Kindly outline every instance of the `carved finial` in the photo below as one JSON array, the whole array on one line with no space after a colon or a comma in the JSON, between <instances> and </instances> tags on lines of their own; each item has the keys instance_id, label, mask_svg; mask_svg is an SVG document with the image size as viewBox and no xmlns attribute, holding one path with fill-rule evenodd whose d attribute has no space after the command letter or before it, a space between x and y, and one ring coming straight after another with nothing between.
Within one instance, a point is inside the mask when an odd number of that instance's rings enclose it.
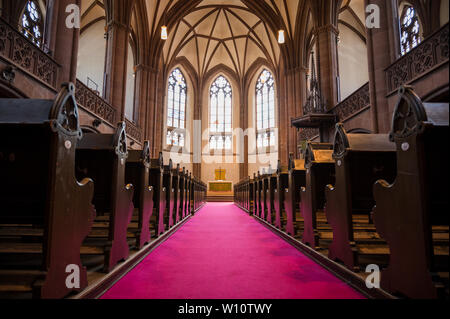
<instances>
[{"instance_id":1,"label":"carved finial","mask_svg":"<svg viewBox=\"0 0 450 319\"><path fill-rule=\"evenodd\" d=\"M314 55L315 55L313 51L311 53L312 68L311 72L310 89L312 92L313 88L318 88L318 84L316 72L315 59Z\"/></svg>"},{"instance_id":2,"label":"carved finial","mask_svg":"<svg viewBox=\"0 0 450 319\"><path fill-rule=\"evenodd\" d=\"M326 113L324 99L320 90L319 84L316 73L315 61L314 56L314 52L311 52L312 67L311 74L312 72L310 83L310 92L306 103L304 107L304 114L319 113Z\"/></svg>"},{"instance_id":3,"label":"carved finial","mask_svg":"<svg viewBox=\"0 0 450 319\"><path fill-rule=\"evenodd\" d=\"M141 160L143 161L144 165L150 165L151 161L150 148L150 142L148 141L144 141L144 144L142 153L141 157L142 156Z\"/></svg>"}]
</instances>

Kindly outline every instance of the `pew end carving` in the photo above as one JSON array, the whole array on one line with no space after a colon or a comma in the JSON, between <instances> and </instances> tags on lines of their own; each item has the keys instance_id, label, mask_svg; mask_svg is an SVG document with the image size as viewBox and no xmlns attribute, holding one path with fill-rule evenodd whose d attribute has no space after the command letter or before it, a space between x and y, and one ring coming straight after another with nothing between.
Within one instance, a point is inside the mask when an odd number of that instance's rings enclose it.
<instances>
[{"instance_id":1,"label":"pew end carving","mask_svg":"<svg viewBox=\"0 0 450 319\"><path fill-rule=\"evenodd\" d=\"M303 218L300 216L301 188L305 186L306 180L306 172L304 159L294 159L294 155L291 153L289 158L288 177L288 187L285 191L285 205L284 203L286 214L286 232L290 235L294 237L300 234L303 230Z\"/></svg>"},{"instance_id":2,"label":"pew end carving","mask_svg":"<svg viewBox=\"0 0 450 319\"><path fill-rule=\"evenodd\" d=\"M154 192L153 200L154 204L155 225L154 226L156 230L156 236L162 235L165 231L165 227L164 220L165 222L166 204L167 201L166 198L167 189L164 185L164 162L162 153L160 151L159 157L155 159L151 159L150 172L150 184L153 188Z\"/></svg>"},{"instance_id":3,"label":"pew end carving","mask_svg":"<svg viewBox=\"0 0 450 319\"><path fill-rule=\"evenodd\" d=\"M396 174L396 162L395 145L389 141L388 135L378 134L347 134L342 124L337 124L335 138L333 146L333 158L336 162L335 166L336 180L334 185L326 185L326 217L333 230L333 239L329 249L329 258L343 263L351 270L358 271L364 263L364 258L384 264L388 258L389 251L385 243L373 229L372 212L375 202L373 198L372 189L374 183L381 178L393 181ZM364 232L355 233L358 228L363 228Z\"/></svg>"},{"instance_id":4,"label":"pew end carving","mask_svg":"<svg viewBox=\"0 0 450 319\"><path fill-rule=\"evenodd\" d=\"M85 133L83 138L78 142L76 155L77 177L82 178L88 176L92 177L96 185L93 202L97 211L96 226L95 232L91 232L84 244L85 250L100 250L104 255L104 272L111 272L119 262L128 258L130 246L134 245L128 242L127 232L134 210L133 200L134 185L125 183L125 172L128 153L125 128L125 122L120 122L114 134L107 134ZM107 232L101 235L98 234L100 229Z\"/></svg>"},{"instance_id":5,"label":"pew end carving","mask_svg":"<svg viewBox=\"0 0 450 319\"><path fill-rule=\"evenodd\" d=\"M0 216L0 237L17 238L21 244L9 240L0 242L0 262L7 261L10 266L15 256L37 261L35 270L39 270L40 274L36 277L33 270L19 262L14 269L13 274L3 267L0 276L5 281L16 279L30 278L27 287L35 298L62 298L71 293L80 291L87 286L87 273L82 264L79 252L84 239L90 231L95 215L95 210L91 203L94 192L94 185L92 180L88 178L77 180L75 176L75 147L78 141L83 135L79 125L78 107L74 97L74 84L65 83L54 101L48 100L0 99L0 130L7 139L3 139L0 145L0 173L2 184L0 193L2 205ZM66 265L76 265L80 271L80 288L70 288L66 286ZM10 287L15 287L14 282L9 282Z\"/></svg>"},{"instance_id":6,"label":"pew end carving","mask_svg":"<svg viewBox=\"0 0 450 319\"><path fill-rule=\"evenodd\" d=\"M448 214L448 147L441 142L448 137L449 113L449 104L423 103L410 86L399 90L399 100L394 111L390 140L396 144L398 172L394 183L381 179L374 185L374 195L376 202L374 217L377 229L388 242L391 252L389 266L382 271L381 281L382 288L392 293L413 298L437 298L443 289L443 280L437 273L448 272L448 229L449 225Z\"/></svg>"},{"instance_id":7,"label":"pew end carving","mask_svg":"<svg viewBox=\"0 0 450 319\"><path fill-rule=\"evenodd\" d=\"M324 213L325 199L325 189L327 185L331 185L335 183L334 170L335 172L335 162L333 158L333 145L328 143L316 143L308 142L305 153L306 182L306 186L302 187L301 202L301 213L304 219L304 224L303 243L304 243L315 249L320 249L320 233L317 227L321 226L322 231L328 230L328 224Z\"/></svg>"},{"instance_id":8,"label":"pew end carving","mask_svg":"<svg viewBox=\"0 0 450 319\"><path fill-rule=\"evenodd\" d=\"M152 237L150 227L150 221L153 215L153 211L154 205L153 200L154 194L154 190L153 186L150 186L150 168L151 164L150 149L150 144L148 140L144 142L143 150L130 150L126 166L126 182L129 184L136 185L136 187L133 198L134 209L137 210L137 216L133 217L133 224L137 223L137 227L131 229L134 231L136 238L136 247L139 249L143 248L145 244L150 243Z\"/></svg>"}]
</instances>

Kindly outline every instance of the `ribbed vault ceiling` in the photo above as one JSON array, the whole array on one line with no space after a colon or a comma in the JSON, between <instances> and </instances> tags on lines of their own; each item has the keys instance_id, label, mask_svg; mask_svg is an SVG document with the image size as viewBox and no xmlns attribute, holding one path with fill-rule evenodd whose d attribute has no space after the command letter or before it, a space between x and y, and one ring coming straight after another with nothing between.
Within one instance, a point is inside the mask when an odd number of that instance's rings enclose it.
<instances>
[{"instance_id":1,"label":"ribbed vault ceiling","mask_svg":"<svg viewBox=\"0 0 450 319\"><path fill-rule=\"evenodd\" d=\"M231 0L203 0L184 14L169 30L169 38L164 45L163 52L164 64L169 65L179 57L185 57L192 65L200 77L216 66L222 64L230 68L239 76L244 76L251 65L260 58L266 59L269 64L278 65L280 50L275 34L266 21L262 21L245 3L251 1ZM272 21L272 25L278 25L287 31L287 37L291 37L294 32L300 0L265 0L268 9L273 11L270 16L276 17L277 21ZM180 0L153 0L146 1L149 21L149 28L154 36L160 32L159 26L167 23L167 14Z\"/></svg>"}]
</instances>

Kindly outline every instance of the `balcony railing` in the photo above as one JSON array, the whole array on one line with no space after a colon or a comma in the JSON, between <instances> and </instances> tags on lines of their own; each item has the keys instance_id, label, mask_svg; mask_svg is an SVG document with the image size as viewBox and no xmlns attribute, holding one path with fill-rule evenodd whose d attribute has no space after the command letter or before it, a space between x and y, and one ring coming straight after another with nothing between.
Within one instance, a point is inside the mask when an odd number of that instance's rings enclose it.
<instances>
[{"instance_id":1,"label":"balcony railing","mask_svg":"<svg viewBox=\"0 0 450 319\"><path fill-rule=\"evenodd\" d=\"M79 80L77 80L76 85L76 91L75 95L77 102L79 105L108 123L114 127L117 121L116 111L114 108L98 95Z\"/></svg>"},{"instance_id":2,"label":"balcony railing","mask_svg":"<svg viewBox=\"0 0 450 319\"><path fill-rule=\"evenodd\" d=\"M142 142L142 132L140 128L134 123L126 119L126 132L129 137L138 142Z\"/></svg>"},{"instance_id":3,"label":"balcony railing","mask_svg":"<svg viewBox=\"0 0 450 319\"><path fill-rule=\"evenodd\" d=\"M370 108L370 100L369 83L365 83L362 87L358 89L348 97L333 108L328 112L335 115L336 115L339 122L344 122L349 118L354 116L360 112L365 109Z\"/></svg>"},{"instance_id":4,"label":"balcony railing","mask_svg":"<svg viewBox=\"0 0 450 319\"><path fill-rule=\"evenodd\" d=\"M106 122L111 126L114 127L119 120L115 108L108 103L95 92L79 80L77 80L75 97L80 107L84 109ZM132 139L136 142L141 143L142 141L142 130L134 123L126 119L126 132L128 137Z\"/></svg>"},{"instance_id":5,"label":"balcony railing","mask_svg":"<svg viewBox=\"0 0 450 319\"><path fill-rule=\"evenodd\" d=\"M395 91L403 85L422 76L434 68L443 63L448 62L449 58L449 24L447 24L441 28L426 39L422 43L399 59L389 67L386 70L388 93Z\"/></svg>"},{"instance_id":6,"label":"balcony railing","mask_svg":"<svg viewBox=\"0 0 450 319\"><path fill-rule=\"evenodd\" d=\"M52 58L28 39L21 33L0 17L0 56L6 59L19 68L39 79L54 89L56 87L57 73L60 66Z\"/></svg>"}]
</instances>

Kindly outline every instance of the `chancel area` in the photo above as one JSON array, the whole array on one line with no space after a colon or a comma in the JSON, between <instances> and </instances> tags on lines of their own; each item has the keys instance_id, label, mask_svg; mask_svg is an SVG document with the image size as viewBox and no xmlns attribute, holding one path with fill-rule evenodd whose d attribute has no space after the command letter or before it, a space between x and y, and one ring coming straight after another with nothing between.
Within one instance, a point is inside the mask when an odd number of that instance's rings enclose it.
<instances>
[{"instance_id":1,"label":"chancel area","mask_svg":"<svg viewBox=\"0 0 450 319\"><path fill-rule=\"evenodd\" d=\"M0 135L0 276L0 299L449 299L448 139L449 109L449 0L0 0Z\"/></svg>"}]
</instances>

